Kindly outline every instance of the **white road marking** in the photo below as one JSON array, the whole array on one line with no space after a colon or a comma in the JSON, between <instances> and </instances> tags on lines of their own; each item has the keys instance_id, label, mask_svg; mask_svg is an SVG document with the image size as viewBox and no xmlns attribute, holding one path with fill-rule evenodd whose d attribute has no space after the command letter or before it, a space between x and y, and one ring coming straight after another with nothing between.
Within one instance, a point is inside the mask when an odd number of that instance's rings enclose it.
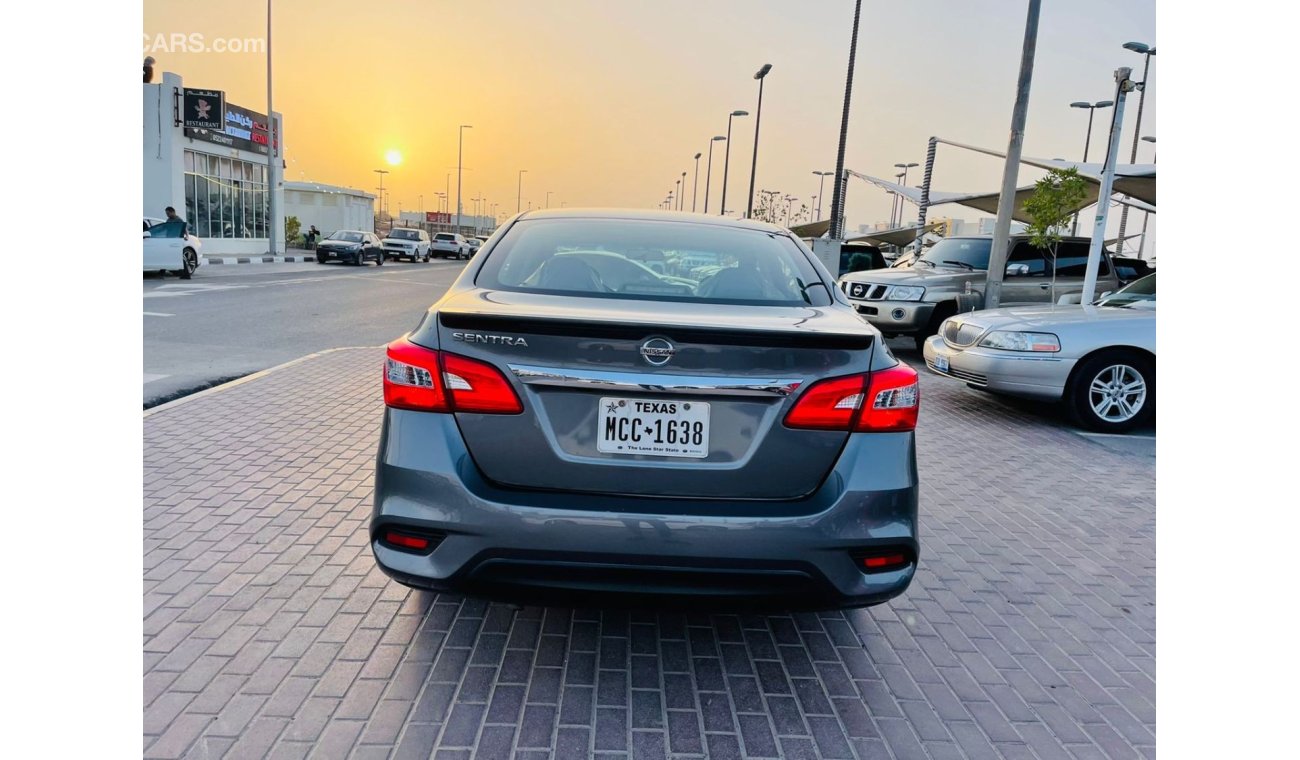
<instances>
[{"instance_id":1,"label":"white road marking","mask_svg":"<svg viewBox=\"0 0 1300 760\"><path fill-rule=\"evenodd\" d=\"M147 311L142 313L144 316L167 317L173 317L174 314L154 312L149 312Z\"/></svg>"},{"instance_id":2,"label":"white road marking","mask_svg":"<svg viewBox=\"0 0 1300 760\"><path fill-rule=\"evenodd\" d=\"M143 384L145 384L169 377L169 375L163 374L156 374L144 373L143 378Z\"/></svg>"}]
</instances>

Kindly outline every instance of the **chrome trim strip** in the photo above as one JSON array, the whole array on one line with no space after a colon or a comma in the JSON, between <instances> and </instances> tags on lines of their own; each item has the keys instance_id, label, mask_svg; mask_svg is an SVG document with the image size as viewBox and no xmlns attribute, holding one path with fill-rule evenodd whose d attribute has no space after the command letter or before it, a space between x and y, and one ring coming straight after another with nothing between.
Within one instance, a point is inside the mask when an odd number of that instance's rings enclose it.
<instances>
[{"instance_id":1,"label":"chrome trim strip","mask_svg":"<svg viewBox=\"0 0 1300 760\"><path fill-rule=\"evenodd\" d=\"M618 372L552 368L512 364L507 366L520 381L529 385L624 391L666 391L675 393L741 396L784 397L791 395L803 381L796 378L750 378L671 375L635 372Z\"/></svg>"}]
</instances>

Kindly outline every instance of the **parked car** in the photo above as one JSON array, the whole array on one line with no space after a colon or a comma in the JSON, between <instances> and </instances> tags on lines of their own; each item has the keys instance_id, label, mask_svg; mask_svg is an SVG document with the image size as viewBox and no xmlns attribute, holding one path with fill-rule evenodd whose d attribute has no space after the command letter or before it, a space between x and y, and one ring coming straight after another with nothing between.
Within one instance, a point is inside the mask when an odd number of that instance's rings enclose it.
<instances>
[{"instance_id":1,"label":"parked car","mask_svg":"<svg viewBox=\"0 0 1300 760\"><path fill-rule=\"evenodd\" d=\"M340 230L332 233L321 241L316 248L316 258L318 263L323 264L329 261L347 262L358 266L362 265L368 260L374 260L378 266L383 266L385 259L384 249L378 237L373 233L357 230Z\"/></svg>"},{"instance_id":2,"label":"parked car","mask_svg":"<svg viewBox=\"0 0 1300 760\"><path fill-rule=\"evenodd\" d=\"M435 234L431 243L431 254L439 257L464 259L469 258L470 250L466 237L458 233L451 233L441 232Z\"/></svg>"},{"instance_id":3,"label":"parked car","mask_svg":"<svg viewBox=\"0 0 1300 760\"><path fill-rule=\"evenodd\" d=\"M958 297L964 295L977 307L982 303L992 240L991 236L946 238L936 243L906 267L845 274L839 284L861 315L888 337L907 336L914 338L918 352L945 319L959 312ZM1081 293L1090 242L1085 238L1066 238L1057 246L1055 261L1049 251L1031 246L1026 236L1010 237L1009 251L1000 304L1008 306L1056 303L1062 296ZM1114 291L1120 283L1104 251L1097 281L1098 291Z\"/></svg>"},{"instance_id":4,"label":"parked car","mask_svg":"<svg viewBox=\"0 0 1300 760\"><path fill-rule=\"evenodd\" d=\"M478 251L483 241L476 237L470 237L465 239L469 249L469 257L473 257Z\"/></svg>"},{"instance_id":5,"label":"parked car","mask_svg":"<svg viewBox=\"0 0 1300 760\"><path fill-rule=\"evenodd\" d=\"M987 310L947 318L936 335L927 340L923 351L928 369L963 381L971 386L1005 394L1065 403L1077 423L1096 431L1121 432L1150 421L1155 411L1156 369L1156 277L1153 273L1089 305L1054 305Z\"/></svg>"},{"instance_id":6,"label":"parked car","mask_svg":"<svg viewBox=\"0 0 1300 760\"><path fill-rule=\"evenodd\" d=\"M168 272L176 274L182 279L191 279L193 274L201 264L200 254L202 242L198 237L190 234L186 225L179 221L170 221L148 217L143 217L143 271Z\"/></svg>"},{"instance_id":7,"label":"parked car","mask_svg":"<svg viewBox=\"0 0 1300 760\"><path fill-rule=\"evenodd\" d=\"M463 272L414 330L388 345L383 384L385 407L378 453L370 540L378 567L404 585L533 600L545 593L665 594L699 599L776 597L800 605L853 607L882 603L906 590L917 563L916 372L893 356L876 330L859 318L812 252L783 228L755 221L651 212L549 210L520 214ZM706 278L674 282L629 258L617 267L611 261L647 249L704 251L720 268Z\"/></svg>"},{"instance_id":8,"label":"parked car","mask_svg":"<svg viewBox=\"0 0 1300 760\"><path fill-rule=\"evenodd\" d=\"M1111 256L1111 261L1114 266L1121 285L1126 285L1150 274L1155 271L1150 262L1143 259L1132 257L1121 257Z\"/></svg>"},{"instance_id":9,"label":"parked car","mask_svg":"<svg viewBox=\"0 0 1300 760\"><path fill-rule=\"evenodd\" d=\"M386 258L399 259L405 258L413 261L430 261L430 238L428 232L422 229L406 228L393 228L382 240L382 244Z\"/></svg>"}]
</instances>

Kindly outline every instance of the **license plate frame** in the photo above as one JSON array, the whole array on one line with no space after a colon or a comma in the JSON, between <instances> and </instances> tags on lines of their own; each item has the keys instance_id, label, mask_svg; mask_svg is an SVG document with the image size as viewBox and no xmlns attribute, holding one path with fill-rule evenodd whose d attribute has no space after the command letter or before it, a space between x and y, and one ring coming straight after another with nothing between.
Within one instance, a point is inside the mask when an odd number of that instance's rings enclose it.
<instances>
[{"instance_id":1,"label":"license plate frame","mask_svg":"<svg viewBox=\"0 0 1300 760\"><path fill-rule=\"evenodd\" d=\"M950 363L948 357L944 356L940 354L936 354L934 358L935 369L940 372L947 373L950 371Z\"/></svg>"},{"instance_id":2,"label":"license plate frame","mask_svg":"<svg viewBox=\"0 0 1300 760\"><path fill-rule=\"evenodd\" d=\"M652 399L621 397L600 397L597 410L596 448L599 453L620 456L647 456L677 459L703 459L708 457L711 426L711 408L710 403L684 399Z\"/></svg>"}]
</instances>

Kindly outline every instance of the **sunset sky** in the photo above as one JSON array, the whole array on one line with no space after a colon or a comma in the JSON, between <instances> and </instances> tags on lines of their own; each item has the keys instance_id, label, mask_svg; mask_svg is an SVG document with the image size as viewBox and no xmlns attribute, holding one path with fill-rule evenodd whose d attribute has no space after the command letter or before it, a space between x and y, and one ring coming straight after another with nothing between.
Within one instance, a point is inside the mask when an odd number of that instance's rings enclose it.
<instances>
[{"instance_id":1,"label":"sunset sky","mask_svg":"<svg viewBox=\"0 0 1300 760\"><path fill-rule=\"evenodd\" d=\"M656 207L685 170L692 183L695 152L708 153L709 137L725 133L729 110L746 109L752 116L735 119L727 206L744 211L758 83L751 76L764 62L774 65L764 92L757 186L810 200L819 190L813 170L834 170L853 4L850 0L799 3L762 0L551 1L277 0L274 9L274 108L284 114L289 181L303 179L373 190L387 151L400 150L404 159L386 178L391 210L433 209L450 173L454 197L458 124L473 124L465 133L464 198L482 194L504 211L515 211L517 170L525 168L523 207L544 205L549 189L552 205ZM1005 151L1027 4L1021 0L864 0L846 167L888 177L895 162L922 162L930 134ZM1025 147L1026 156L1081 158L1088 112L1067 107L1070 101L1112 99L1114 68L1125 64L1141 74L1142 57L1120 47L1127 40L1155 43L1155 0L1048 0L1043 7ZM145 44L158 35L201 33L205 39L264 37L267 6L260 0L145 0ZM230 102L263 112L267 103L263 54L153 51L158 70L178 72L189 86L224 89ZM1001 177L1001 161L940 146L934 189L996 191ZM886 193L851 179L846 210L850 228L887 219L890 203ZM1153 64L1141 133L1156 136L1159 58ZM1110 111L1098 111L1090 158L1103 152ZM711 210L717 209L724 142L715 151ZM977 220L982 212L941 205L930 214ZM1127 110L1121 156L1128 159L1137 102ZM1150 162L1153 146L1143 142L1138 162ZM705 159L700 160L699 190L703 206ZM1022 184L1042 175L1026 167Z\"/></svg>"}]
</instances>

